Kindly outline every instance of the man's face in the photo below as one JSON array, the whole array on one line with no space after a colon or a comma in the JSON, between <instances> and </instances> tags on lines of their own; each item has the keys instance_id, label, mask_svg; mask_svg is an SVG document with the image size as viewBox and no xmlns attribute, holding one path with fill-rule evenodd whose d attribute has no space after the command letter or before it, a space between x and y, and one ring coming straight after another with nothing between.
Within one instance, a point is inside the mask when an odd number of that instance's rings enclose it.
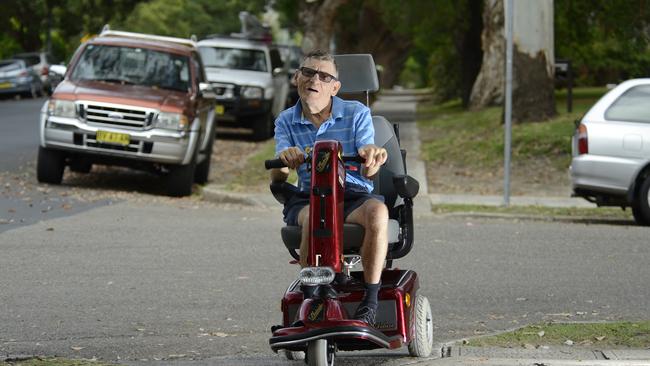
<instances>
[{"instance_id":1,"label":"man's face","mask_svg":"<svg viewBox=\"0 0 650 366\"><path fill-rule=\"evenodd\" d=\"M329 104L332 96L336 95L341 85L339 81L333 79L328 82L320 81L318 74L308 77L303 75L299 69L297 72L297 87L298 93L302 101L303 105L309 109L310 113L317 113L326 108ZM326 73L337 77L335 68L332 62L310 58L305 60L302 66L303 67Z\"/></svg>"}]
</instances>

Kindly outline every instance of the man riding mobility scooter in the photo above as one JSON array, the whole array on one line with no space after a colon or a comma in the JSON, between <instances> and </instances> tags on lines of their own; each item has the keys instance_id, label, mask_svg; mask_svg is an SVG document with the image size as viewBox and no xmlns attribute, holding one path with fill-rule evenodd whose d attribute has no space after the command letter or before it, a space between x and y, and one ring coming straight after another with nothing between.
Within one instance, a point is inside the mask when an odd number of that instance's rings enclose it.
<instances>
[{"instance_id":1,"label":"man riding mobility scooter","mask_svg":"<svg viewBox=\"0 0 650 366\"><path fill-rule=\"evenodd\" d=\"M359 161L359 157L343 157L340 142L331 140L317 141L305 162L311 168L311 184L309 213L310 229L308 265L300 271L299 278L288 287L282 300L283 323L272 328L273 334L269 341L272 351L284 350L290 359L300 350L306 353L305 362L310 365L333 365L336 350L358 350L382 348L395 349L407 344L410 356L429 357L433 347L433 328L431 311L428 299L417 292L419 284L415 271L392 268L393 260L403 257L411 250L413 242L413 200L419 189L418 182L406 174L406 151L399 147L398 125L392 126L384 117L372 116L375 133L375 144L387 150L388 158L374 180L374 193L383 195L389 211L388 237L389 247L381 277L381 287L378 295L379 306L374 326L351 317L364 295L363 272L350 270L360 262L359 250L363 242L364 227L343 222L343 203L346 162ZM366 93L378 91L378 83L375 65L371 55L335 55L342 87L339 93ZM296 226L284 226L281 231L283 241L293 258L297 260L301 237L301 228ZM271 184L271 190L278 201L284 203L293 194L298 194L294 185L284 182ZM279 159L265 161L266 169L284 167Z\"/></svg>"}]
</instances>

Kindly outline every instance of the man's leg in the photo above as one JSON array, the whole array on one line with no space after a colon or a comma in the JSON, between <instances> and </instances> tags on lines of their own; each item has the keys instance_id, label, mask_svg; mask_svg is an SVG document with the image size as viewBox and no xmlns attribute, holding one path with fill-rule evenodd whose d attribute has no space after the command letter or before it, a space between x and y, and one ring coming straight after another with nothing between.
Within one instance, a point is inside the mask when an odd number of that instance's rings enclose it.
<instances>
[{"instance_id":1,"label":"man's leg","mask_svg":"<svg viewBox=\"0 0 650 366\"><path fill-rule=\"evenodd\" d=\"M366 291L364 297L355 314L355 318L362 320L372 325L373 324L378 306L378 299L377 297L380 285L380 281L388 246L387 232L388 224L388 211L384 203L375 199L369 199L356 209L349 214L346 221L362 225L365 230L364 240L361 249L362 263L364 271L364 276Z\"/></svg>"},{"instance_id":2,"label":"man's leg","mask_svg":"<svg viewBox=\"0 0 650 366\"><path fill-rule=\"evenodd\" d=\"M364 279L366 283L378 283L380 280L388 245L387 231L388 225L388 211L384 203L375 199L369 199L348 215L346 222L359 224L364 227L365 231L364 240L361 249L362 263L364 271Z\"/></svg>"}]
</instances>

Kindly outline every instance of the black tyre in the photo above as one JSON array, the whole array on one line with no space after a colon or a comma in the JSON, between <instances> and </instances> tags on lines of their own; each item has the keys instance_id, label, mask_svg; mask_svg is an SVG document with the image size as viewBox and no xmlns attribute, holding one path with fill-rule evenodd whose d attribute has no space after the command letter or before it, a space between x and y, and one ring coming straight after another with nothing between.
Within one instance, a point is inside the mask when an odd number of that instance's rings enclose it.
<instances>
[{"instance_id":1,"label":"black tyre","mask_svg":"<svg viewBox=\"0 0 650 366\"><path fill-rule=\"evenodd\" d=\"M310 366L333 366L335 357L333 347L329 346L326 339L320 339L312 341L308 342L308 347L306 355L306 363Z\"/></svg>"},{"instance_id":2,"label":"black tyre","mask_svg":"<svg viewBox=\"0 0 650 366\"><path fill-rule=\"evenodd\" d=\"M175 167L171 170L167 178L167 190L169 196L178 197L187 196L192 193L192 184L193 186L196 167L195 157L189 164Z\"/></svg>"},{"instance_id":3,"label":"black tyre","mask_svg":"<svg viewBox=\"0 0 650 366\"><path fill-rule=\"evenodd\" d=\"M256 122L253 129L253 139L257 141L262 141L268 139L274 135L274 124L273 119L271 113L261 116Z\"/></svg>"},{"instance_id":4,"label":"black tyre","mask_svg":"<svg viewBox=\"0 0 650 366\"><path fill-rule=\"evenodd\" d=\"M210 133L209 142L205 152L206 157L203 161L196 166L194 181L199 184L204 184L208 182L209 178L210 169L211 163L211 158L213 150L213 146L215 141L215 137L216 127L213 126L213 131Z\"/></svg>"},{"instance_id":5,"label":"black tyre","mask_svg":"<svg viewBox=\"0 0 650 366\"><path fill-rule=\"evenodd\" d=\"M635 199L636 200L632 205L632 210L635 221L638 225L646 226L650 226L650 175L644 178L644 180L640 187L639 191Z\"/></svg>"},{"instance_id":6,"label":"black tyre","mask_svg":"<svg viewBox=\"0 0 650 366\"><path fill-rule=\"evenodd\" d=\"M426 297L417 294L415 298L414 310L415 318L410 320L415 322L415 332L414 337L408 345L409 354L414 357L429 357L433 348L433 331L432 314L429 301Z\"/></svg>"},{"instance_id":7,"label":"black tyre","mask_svg":"<svg viewBox=\"0 0 650 366\"><path fill-rule=\"evenodd\" d=\"M48 149L39 146L37 161L37 180L42 183L57 184L61 183L65 165L65 154L60 151Z\"/></svg>"}]
</instances>

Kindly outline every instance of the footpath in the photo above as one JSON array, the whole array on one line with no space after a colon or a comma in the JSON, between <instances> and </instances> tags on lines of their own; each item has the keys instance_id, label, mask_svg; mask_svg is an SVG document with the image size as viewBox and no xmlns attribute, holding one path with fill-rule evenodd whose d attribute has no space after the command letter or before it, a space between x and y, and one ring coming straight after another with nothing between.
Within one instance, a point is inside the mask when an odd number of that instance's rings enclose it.
<instances>
[{"instance_id":1,"label":"footpath","mask_svg":"<svg viewBox=\"0 0 650 366\"><path fill-rule=\"evenodd\" d=\"M409 359L407 365L434 366L466 366L470 365L503 366L523 365L530 366L602 366L609 365L650 366L650 350L636 349L614 349L600 350L576 346L541 347L532 349L524 348L472 347L455 344L437 346L438 351L428 360ZM431 206L437 204L503 205L503 196L460 195L448 195L430 193L428 189L424 162L420 158L420 149L419 132L416 122L416 108L418 101L427 98L427 92L418 90L393 91L383 92L372 106L372 114L384 116L393 123L399 123L401 144L407 151L407 165L408 173L420 182L420 190L414 205L416 217L431 215ZM279 205L270 193L256 194L243 194L224 191L218 186L208 185L203 188L203 198L212 202L236 204L273 209L279 209ZM547 197L513 196L510 200L510 205L557 207L596 207L583 199L567 197Z\"/></svg>"}]
</instances>

